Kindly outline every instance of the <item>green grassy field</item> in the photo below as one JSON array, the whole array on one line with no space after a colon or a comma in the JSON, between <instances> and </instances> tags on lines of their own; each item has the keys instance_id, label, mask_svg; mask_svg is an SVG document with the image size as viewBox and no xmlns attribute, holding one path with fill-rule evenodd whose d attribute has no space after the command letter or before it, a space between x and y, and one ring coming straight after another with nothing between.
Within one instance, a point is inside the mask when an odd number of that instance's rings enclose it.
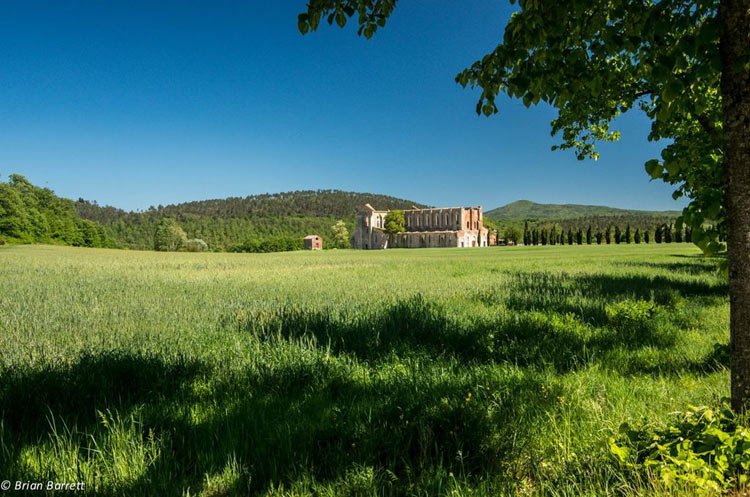
<instances>
[{"instance_id":1,"label":"green grassy field","mask_svg":"<svg viewBox=\"0 0 750 497\"><path fill-rule=\"evenodd\" d=\"M623 422L665 421L669 413L692 404L712 404L727 395L728 298L726 281L716 273L717 262L701 258L692 245L666 245L394 250L378 252L333 251L272 254L199 254L138 252L41 246L0 247L0 480L86 482L87 492L102 495L222 496L227 495L651 495L650 483L624 476L608 453L607 440Z\"/></svg>"}]
</instances>

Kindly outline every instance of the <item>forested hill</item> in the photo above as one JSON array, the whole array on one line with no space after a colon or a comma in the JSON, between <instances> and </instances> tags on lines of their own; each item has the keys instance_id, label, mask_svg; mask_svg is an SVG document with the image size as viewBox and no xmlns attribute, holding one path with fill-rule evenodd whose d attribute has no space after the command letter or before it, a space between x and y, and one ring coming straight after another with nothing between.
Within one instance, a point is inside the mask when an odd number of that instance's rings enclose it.
<instances>
[{"instance_id":1,"label":"forested hill","mask_svg":"<svg viewBox=\"0 0 750 497\"><path fill-rule=\"evenodd\" d=\"M295 216L330 217L345 219L352 218L367 202L377 209L407 209L414 205L420 207L424 205L412 201L384 195L333 190L308 190L221 199L214 199L188 202L172 205L153 207L141 214L180 218L200 217L221 218L253 218ZM106 223L133 213L110 207L103 207L79 199L78 211L84 218Z\"/></svg>"},{"instance_id":2,"label":"forested hill","mask_svg":"<svg viewBox=\"0 0 750 497\"><path fill-rule=\"evenodd\" d=\"M621 209L603 206L568 204L541 204L526 200L519 200L486 212L485 216L496 220L513 221L527 221L536 220L540 221L559 220L568 220L598 217L614 217L618 216L634 218L658 218L675 219L681 214L677 211L648 211Z\"/></svg>"},{"instance_id":3,"label":"forested hill","mask_svg":"<svg viewBox=\"0 0 750 497\"><path fill-rule=\"evenodd\" d=\"M58 244L93 247L112 246L112 240L107 239L104 229L98 223L82 219L77 212L73 201L56 196L52 190L35 186L21 175L12 174L7 182L0 181L0 245L9 242Z\"/></svg>"},{"instance_id":4,"label":"forested hill","mask_svg":"<svg viewBox=\"0 0 750 497\"><path fill-rule=\"evenodd\" d=\"M351 233L353 228L355 215L367 202L379 209L407 209L414 205L420 207L424 205L412 201L379 194L347 192L336 190L316 190L312 191L300 191L188 202L174 205L153 207L143 212L129 212L111 207L105 207L80 199L76 204L80 217L100 223L119 246L138 249L152 249L154 245L154 235L159 219L174 218L190 238L203 239L212 250L230 250L240 244L259 239L282 238L300 240L307 234L318 234L322 236L327 247L333 238L333 224L342 219Z\"/></svg>"}]
</instances>

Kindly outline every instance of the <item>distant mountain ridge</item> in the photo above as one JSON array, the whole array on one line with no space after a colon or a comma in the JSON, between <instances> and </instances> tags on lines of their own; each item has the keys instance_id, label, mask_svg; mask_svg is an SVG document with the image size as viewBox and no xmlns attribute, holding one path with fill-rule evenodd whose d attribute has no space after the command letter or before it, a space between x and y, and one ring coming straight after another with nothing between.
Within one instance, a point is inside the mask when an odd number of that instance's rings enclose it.
<instances>
[{"instance_id":1,"label":"distant mountain ridge","mask_svg":"<svg viewBox=\"0 0 750 497\"><path fill-rule=\"evenodd\" d=\"M532 220L546 221L551 220L567 220L597 217L632 216L662 217L667 218L676 218L680 215L680 211L653 211L625 209L604 206L572 204L545 204L537 203L527 200L519 200L485 212L484 215L495 220L521 221Z\"/></svg>"}]
</instances>

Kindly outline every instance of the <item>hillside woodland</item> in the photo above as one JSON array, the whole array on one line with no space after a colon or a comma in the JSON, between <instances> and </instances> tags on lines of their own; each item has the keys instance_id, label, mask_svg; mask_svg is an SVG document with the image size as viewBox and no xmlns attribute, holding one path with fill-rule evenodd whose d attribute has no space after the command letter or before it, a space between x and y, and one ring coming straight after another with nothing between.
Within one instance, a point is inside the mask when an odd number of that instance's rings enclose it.
<instances>
[{"instance_id":1,"label":"hillside woodland","mask_svg":"<svg viewBox=\"0 0 750 497\"><path fill-rule=\"evenodd\" d=\"M12 242L23 243L39 243L94 247L103 247L114 246L114 242L105 233L105 229L99 223L81 218L76 209L76 205L73 201L57 197L52 190L32 185L24 176L14 174L9 177L9 182L0 182L0 243Z\"/></svg>"},{"instance_id":2,"label":"hillside woodland","mask_svg":"<svg viewBox=\"0 0 750 497\"><path fill-rule=\"evenodd\" d=\"M381 209L404 209L427 206L412 201L384 195L329 190L301 191L189 202L172 205L151 207L145 211L132 212L82 199L74 201L56 196L52 190L35 186L22 176L10 175L8 182L0 182L0 241L14 243L45 243L79 246L156 250L275 252L302 249L302 237L316 233L323 237L325 248L348 248L348 235L353 232L356 213L364 204L369 203ZM487 212L483 223L500 238L528 245L588 243L640 243L689 241L689 233L675 223L678 212L635 211L596 206L539 204L528 201L518 201Z\"/></svg>"},{"instance_id":3,"label":"hillside woodland","mask_svg":"<svg viewBox=\"0 0 750 497\"><path fill-rule=\"evenodd\" d=\"M384 209L400 209L425 206L411 201L383 195L347 192L335 190L311 190L189 202L173 205L152 207L143 212L129 212L79 199L76 206L81 217L101 224L108 236L117 241L118 246L135 249L153 249L155 244L154 235L161 220L168 218L176 221L189 238L204 240L211 250L265 252L301 249L302 237L311 234L320 234L324 239L324 248L349 248L340 243L334 243L336 236L334 227L339 220L343 220L349 232L353 231L355 214L366 202Z\"/></svg>"}]
</instances>

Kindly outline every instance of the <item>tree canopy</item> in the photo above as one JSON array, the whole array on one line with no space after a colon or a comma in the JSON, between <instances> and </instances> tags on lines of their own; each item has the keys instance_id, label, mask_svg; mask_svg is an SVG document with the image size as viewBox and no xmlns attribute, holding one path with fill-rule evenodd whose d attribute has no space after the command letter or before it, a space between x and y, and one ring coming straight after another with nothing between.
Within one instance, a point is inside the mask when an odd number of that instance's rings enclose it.
<instances>
[{"instance_id":1,"label":"tree canopy","mask_svg":"<svg viewBox=\"0 0 750 497\"><path fill-rule=\"evenodd\" d=\"M95 247L111 246L111 242L106 236L102 227L97 222L81 219L76 211L74 201L57 197L52 190L35 186L23 176L13 173L7 182L0 182L0 238L23 243L45 243Z\"/></svg>"},{"instance_id":2,"label":"tree canopy","mask_svg":"<svg viewBox=\"0 0 750 497\"><path fill-rule=\"evenodd\" d=\"M388 212L385 218L384 226L384 230L387 235L391 236L405 231L405 220L404 211L396 209Z\"/></svg>"},{"instance_id":3,"label":"tree canopy","mask_svg":"<svg viewBox=\"0 0 750 497\"><path fill-rule=\"evenodd\" d=\"M338 220L336 224L331 227L334 236L333 241L333 246L336 248L350 248L351 245L349 231L346 224L343 220Z\"/></svg>"}]
</instances>

